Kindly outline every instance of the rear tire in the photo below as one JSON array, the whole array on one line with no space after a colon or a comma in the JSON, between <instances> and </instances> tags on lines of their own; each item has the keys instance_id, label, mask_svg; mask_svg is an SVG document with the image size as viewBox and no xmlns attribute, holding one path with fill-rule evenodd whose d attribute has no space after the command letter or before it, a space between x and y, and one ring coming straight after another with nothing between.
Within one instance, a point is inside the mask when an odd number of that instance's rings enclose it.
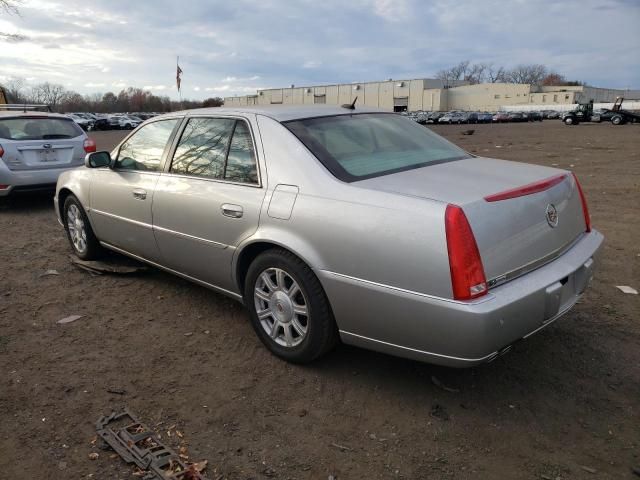
<instances>
[{"instance_id":1,"label":"rear tire","mask_svg":"<svg viewBox=\"0 0 640 480\"><path fill-rule=\"evenodd\" d=\"M92 229L83 207L77 198L71 194L66 198L63 208L63 220L68 239L76 256L83 260L93 260L100 257L103 252L103 250Z\"/></svg>"},{"instance_id":2,"label":"rear tire","mask_svg":"<svg viewBox=\"0 0 640 480\"><path fill-rule=\"evenodd\" d=\"M327 297L318 279L309 267L297 257L284 249L272 249L262 253L252 262L247 273L244 289L244 300L249 312L252 325L257 335L270 352L287 361L294 363L308 363L327 353L338 341L338 332Z\"/></svg>"},{"instance_id":3,"label":"rear tire","mask_svg":"<svg viewBox=\"0 0 640 480\"><path fill-rule=\"evenodd\" d=\"M616 115L611 118L611 123L614 125L620 125L623 123L623 119L620 115Z\"/></svg>"}]
</instances>

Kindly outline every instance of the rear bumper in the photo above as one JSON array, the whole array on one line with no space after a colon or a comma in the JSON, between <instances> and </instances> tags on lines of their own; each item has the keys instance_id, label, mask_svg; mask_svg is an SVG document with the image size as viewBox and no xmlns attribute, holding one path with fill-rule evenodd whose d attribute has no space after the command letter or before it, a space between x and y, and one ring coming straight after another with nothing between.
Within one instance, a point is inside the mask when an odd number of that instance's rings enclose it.
<instances>
[{"instance_id":1,"label":"rear bumper","mask_svg":"<svg viewBox=\"0 0 640 480\"><path fill-rule=\"evenodd\" d=\"M573 247L560 257L534 271L491 290L489 294L476 301L462 302L430 296L361 280L326 271L319 271L318 275L330 300L342 340L346 343L416 360L456 367L467 367L490 361L516 342L529 336L552 323L570 309L584 292L592 277L598 253L604 237L594 230L581 238Z\"/></svg>"},{"instance_id":2,"label":"rear bumper","mask_svg":"<svg viewBox=\"0 0 640 480\"><path fill-rule=\"evenodd\" d=\"M64 172L82 165L76 165L67 167L51 169L33 170L10 170L0 159L0 185L8 185L8 188L0 189L0 197L7 196L13 192L22 191L30 191L50 189L54 189L59 175Z\"/></svg>"}]
</instances>

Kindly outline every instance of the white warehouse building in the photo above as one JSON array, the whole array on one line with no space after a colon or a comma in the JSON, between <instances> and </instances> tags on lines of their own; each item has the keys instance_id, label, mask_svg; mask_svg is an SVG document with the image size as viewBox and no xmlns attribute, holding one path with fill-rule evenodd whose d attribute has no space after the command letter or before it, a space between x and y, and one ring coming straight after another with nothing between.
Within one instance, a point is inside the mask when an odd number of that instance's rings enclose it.
<instances>
[{"instance_id":1,"label":"white warehouse building","mask_svg":"<svg viewBox=\"0 0 640 480\"><path fill-rule=\"evenodd\" d=\"M614 102L616 97L637 98L640 92L580 86L541 86L526 84L496 83L487 83L472 85L462 81L446 86L439 79L410 79L355 83L282 88L260 90L252 95L225 97L225 106L241 106L283 104L328 104L339 105L351 103L357 98L357 105L364 105L390 111L409 111L486 110L495 111L507 106L527 106L536 105L551 109L555 106L575 104L592 100L597 103Z\"/></svg>"}]
</instances>

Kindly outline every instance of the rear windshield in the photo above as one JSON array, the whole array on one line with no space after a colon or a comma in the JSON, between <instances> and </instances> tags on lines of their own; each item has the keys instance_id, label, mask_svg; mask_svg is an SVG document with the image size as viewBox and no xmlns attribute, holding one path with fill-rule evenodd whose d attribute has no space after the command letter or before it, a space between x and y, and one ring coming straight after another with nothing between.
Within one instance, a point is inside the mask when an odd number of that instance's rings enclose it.
<instances>
[{"instance_id":1,"label":"rear windshield","mask_svg":"<svg viewBox=\"0 0 640 480\"><path fill-rule=\"evenodd\" d=\"M83 134L83 130L70 119L39 117L21 117L19 118L0 119L0 138L15 140L38 140L55 139L74 138Z\"/></svg>"},{"instance_id":2,"label":"rear windshield","mask_svg":"<svg viewBox=\"0 0 640 480\"><path fill-rule=\"evenodd\" d=\"M314 118L284 122L285 126L319 159L330 172L343 181L351 182L469 157L465 152L424 127L402 116L394 114L378 113L374 114L356 114Z\"/></svg>"}]
</instances>

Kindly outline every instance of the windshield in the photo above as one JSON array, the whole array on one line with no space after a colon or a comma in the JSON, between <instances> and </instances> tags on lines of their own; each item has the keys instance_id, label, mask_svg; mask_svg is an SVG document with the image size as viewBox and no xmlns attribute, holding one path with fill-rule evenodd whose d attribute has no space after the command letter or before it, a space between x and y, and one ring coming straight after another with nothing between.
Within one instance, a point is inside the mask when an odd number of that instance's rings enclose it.
<instances>
[{"instance_id":1,"label":"windshield","mask_svg":"<svg viewBox=\"0 0 640 480\"><path fill-rule=\"evenodd\" d=\"M284 124L324 165L328 170L341 180L350 182L422 167L429 165L470 157L465 152L424 127L403 116L393 114L378 113L374 114L357 114L315 118L285 122Z\"/></svg>"},{"instance_id":2,"label":"windshield","mask_svg":"<svg viewBox=\"0 0 640 480\"><path fill-rule=\"evenodd\" d=\"M74 138L83 134L82 130L71 119L38 117L22 117L20 118L0 119L0 138L15 140L36 140L55 139Z\"/></svg>"}]
</instances>

